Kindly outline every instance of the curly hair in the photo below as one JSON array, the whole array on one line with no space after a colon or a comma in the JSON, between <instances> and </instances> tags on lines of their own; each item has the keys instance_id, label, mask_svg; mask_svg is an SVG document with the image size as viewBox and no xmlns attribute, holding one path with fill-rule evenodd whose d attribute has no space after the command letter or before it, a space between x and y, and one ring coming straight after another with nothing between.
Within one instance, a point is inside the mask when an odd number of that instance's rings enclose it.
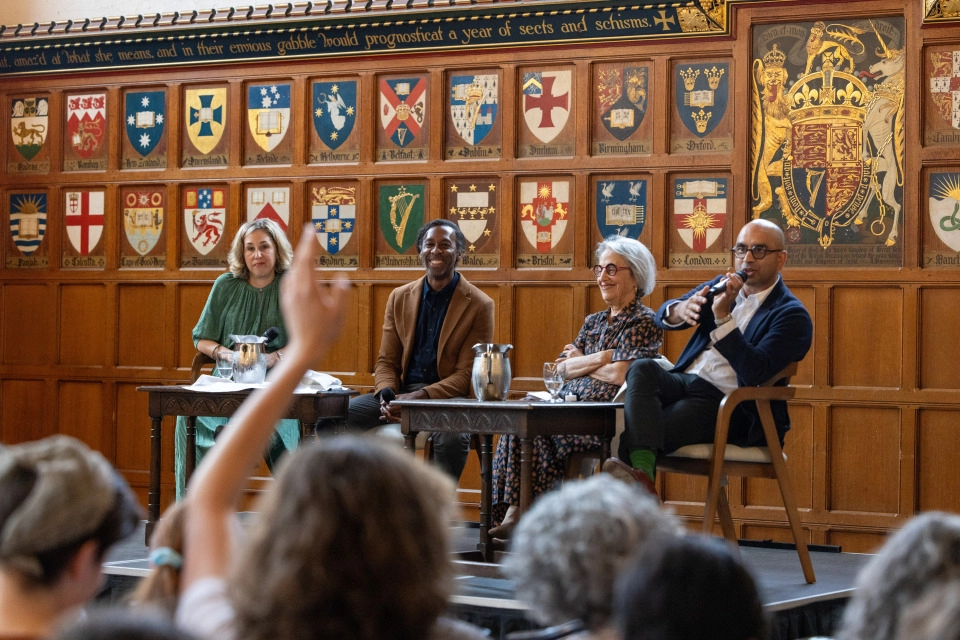
<instances>
[{"instance_id":1,"label":"curly hair","mask_svg":"<svg viewBox=\"0 0 960 640\"><path fill-rule=\"evenodd\" d=\"M504 561L503 572L514 581L517 597L530 605L537 620L543 624L552 625L575 618L582 620L589 629L597 629L607 624L611 615L614 586L618 574L642 547L660 544L659 539L679 535L682 527L674 516L661 510L654 499L605 474L599 474L584 481L569 482L559 490L542 496L520 521L513 535L510 554Z\"/></svg>"},{"instance_id":2,"label":"curly hair","mask_svg":"<svg viewBox=\"0 0 960 640\"><path fill-rule=\"evenodd\" d=\"M854 595L846 608L842 626L837 638L844 640L878 640L893 639L905 609L926 594L960 580L960 516L941 512L927 512L914 517L899 531L891 537L861 571L856 582Z\"/></svg>"},{"instance_id":3,"label":"curly hair","mask_svg":"<svg viewBox=\"0 0 960 640\"><path fill-rule=\"evenodd\" d=\"M611 235L598 244L594 255L598 264L602 254L608 250L624 259L629 265L631 275L638 290L638 297L646 296L654 290L656 282L656 262L651 253L644 244L634 239L615 235Z\"/></svg>"},{"instance_id":4,"label":"curly hair","mask_svg":"<svg viewBox=\"0 0 960 640\"><path fill-rule=\"evenodd\" d=\"M289 269L292 263L293 255L293 249L286 235L277 223L268 219L262 218L246 222L241 225L234 237L228 256L228 266L232 276L245 280L249 280L249 272L244 257L244 244L247 236L254 231L263 230L270 236L276 250L275 274L280 275Z\"/></svg>"},{"instance_id":5,"label":"curly hair","mask_svg":"<svg viewBox=\"0 0 960 640\"><path fill-rule=\"evenodd\" d=\"M237 636L249 640L301 640L332 639L380 640L387 637L405 640L425 637L447 605L446 601L452 585L452 566L448 558L450 513L454 491L451 480L403 451L369 438L342 436L301 448L289 458L260 508L260 515L245 551L231 574L230 594L237 616Z\"/></svg>"}]
</instances>

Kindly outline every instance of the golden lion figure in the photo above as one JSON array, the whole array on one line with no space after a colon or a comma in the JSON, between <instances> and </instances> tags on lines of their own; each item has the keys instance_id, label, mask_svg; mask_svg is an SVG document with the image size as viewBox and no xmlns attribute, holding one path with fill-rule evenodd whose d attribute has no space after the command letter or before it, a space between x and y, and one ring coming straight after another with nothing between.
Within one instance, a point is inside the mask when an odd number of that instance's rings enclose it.
<instances>
[{"instance_id":1,"label":"golden lion figure","mask_svg":"<svg viewBox=\"0 0 960 640\"><path fill-rule=\"evenodd\" d=\"M753 68L756 85L753 101L753 162L754 187L752 197L759 202L751 209L754 220L773 205L773 191L769 176L779 176L782 172L782 159L775 159L778 152L788 141L792 125L788 118L790 107L785 85L789 75L784 67L785 55L774 46L763 58L754 60ZM799 226L799 220L793 215L781 186L777 191L783 213L789 226Z\"/></svg>"}]
</instances>

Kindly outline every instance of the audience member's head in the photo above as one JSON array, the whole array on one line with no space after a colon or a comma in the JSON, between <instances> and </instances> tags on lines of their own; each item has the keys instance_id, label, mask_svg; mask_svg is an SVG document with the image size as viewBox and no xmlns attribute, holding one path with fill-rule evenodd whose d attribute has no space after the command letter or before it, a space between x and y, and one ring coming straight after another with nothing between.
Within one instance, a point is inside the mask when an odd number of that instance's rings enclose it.
<instances>
[{"instance_id":1,"label":"audience member's head","mask_svg":"<svg viewBox=\"0 0 960 640\"><path fill-rule=\"evenodd\" d=\"M104 457L77 440L66 436L55 436L41 440L0 449L0 575L6 600L0 607L17 618L16 625L32 627L31 632L44 629L54 622L52 618L83 603L95 594L102 582L100 566L108 548L134 531L141 515L141 510L129 488ZM12 633L9 619L0 620L0 627Z\"/></svg>"},{"instance_id":2,"label":"audience member's head","mask_svg":"<svg viewBox=\"0 0 960 640\"><path fill-rule=\"evenodd\" d=\"M581 619L588 629L595 630L606 626L612 613L612 595L617 575L643 547L657 546L680 533L680 525L674 516L661 510L656 500L605 474L600 474L584 481L568 482L560 489L542 496L521 519L513 535L511 552L504 562L504 572L514 581L517 597L531 606L535 617L542 624L553 625L573 619Z\"/></svg>"},{"instance_id":3,"label":"audience member's head","mask_svg":"<svg viewBox=\"0 0 960 640\"><path fill-rule=\"evenodd\" d=\"M685 536L671 541L662 549L642 554L633 568L624 573L617 587L616 606L618 626L623 640L759 640L765 637L766 626L762 607L755 583L750 573L733 555L722 540L698 536Z\"/></svg>"},{"instance_id":4,"label":"audience member's head","mask_svg":"<svg viewBox=\"0 0 960 640\"><path fill-rule=\"evenodd\" d=\"M960 581L960 516L938 512L928 512L915 517L890 538L858 575L854 594L846 608L839 638L846 640L882 640L894 638L901 618L907 607L929 593Z\"/></svg>"},{"instance_id":5,"label":"audience member's head","mask_svg":"<svg viewBox=\"0 0 960 640\"><path fill-rule=\"evenodd\" d=\"M901 616L895 640L960 640L960 580L940 588L929 591L916 601L906 606Z\"/></svg>"},{"instance_id":6,"label":"audience member's head","mask_svg":"<svg viewBox=\"0 0 960 640\"><path fill-rule=\"evenodd\" d=\"M156 613L152 614L146 613L141 610L116 607L108 607L93 610L81 621L65 626L52 636L50 640L194 640L193 636L177 628L169 617Z\"/></svg>"},{"instance_id":7,"label":"audience member's head","mask_svg":"<svg viewBox=\"0 0 960 640\"><path fill-rule=\"evenodd\" d=\"M173 618L179 598L180 577L183 560L183 554L184 519L186 511L184 501L175 503L166 510L154 529L150 543L151 550L149 558L152 570L149 575L140 580L130 599L133 605L155 607Z\"/></svg>"},{"instance_id":8,"label":"audience member's head","mask_svg":"<svg viewBox=\"0 0 960 640\"><path fill-rule=\"evenodd\" d=\"M451 481L413 456L370 438L343 436L302 448L290 457L261 506L257 523L243 555L232 574L231 593L237 616L237 636L249 640L351 638L362 640L426 637L444 608L452 583L452 566L449 559L449 519L454 489Z\"/></svg>"}]
</instances>

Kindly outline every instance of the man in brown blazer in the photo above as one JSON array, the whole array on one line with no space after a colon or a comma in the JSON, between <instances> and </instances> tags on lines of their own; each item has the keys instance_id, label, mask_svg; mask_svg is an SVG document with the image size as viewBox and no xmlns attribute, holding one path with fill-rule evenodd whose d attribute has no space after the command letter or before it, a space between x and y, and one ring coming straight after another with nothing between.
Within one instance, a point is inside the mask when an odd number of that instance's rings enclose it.
<instances>
[{"instance_id":1,"label":"man in brown blazer","mask_svg":"<svg viewBox=\"0 0 960 640\"><path fill-rule=\"evenodd\" d=\"M455 270L466 249L466 239L457 224L445 219L428 221L418 232L417 249L426 270L425 277L395 289L391 293L386 306L380 350L375 369L375 392L360 396L350 401L348 424L353 429L369 429L385 423L400 422L400 409L389 402L390 398L409 399L465 397L469 395L474 354L473 344L492 342L494 327L494 302ZM436 433L433 443L436 464L458 479L469 451L469 434Z\"/></svg>"}]
</instances>

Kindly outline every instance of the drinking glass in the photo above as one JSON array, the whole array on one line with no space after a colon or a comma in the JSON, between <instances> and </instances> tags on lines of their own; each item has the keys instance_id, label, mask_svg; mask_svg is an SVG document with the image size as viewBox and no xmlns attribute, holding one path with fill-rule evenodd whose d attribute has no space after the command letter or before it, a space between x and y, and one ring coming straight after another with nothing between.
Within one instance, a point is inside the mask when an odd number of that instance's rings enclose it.
<instances>
[{"instance_id":1,"label":"drinking glass","mask_svg":"<svg viewBox=\"0 0 960 640\"><path fill-rule=\"evenodd\" d=\"M548 402L555 403L564 402L558 395L564 382L565 369L562 363L550 362L545 362L543 368L543 377L546 388L552 396Z\"/></svg>"},{"instance_id":2,"label":"drinking glass","mask_svg":"<svg viewBox=\"0 0 960 640\"><path fill-rule=\"evenodd\" d=\"M220 377L226 380L230 380L233 372L233 351L226 349L219 349L217 354L216 365Z\"/></svg>"}]
</instances>

